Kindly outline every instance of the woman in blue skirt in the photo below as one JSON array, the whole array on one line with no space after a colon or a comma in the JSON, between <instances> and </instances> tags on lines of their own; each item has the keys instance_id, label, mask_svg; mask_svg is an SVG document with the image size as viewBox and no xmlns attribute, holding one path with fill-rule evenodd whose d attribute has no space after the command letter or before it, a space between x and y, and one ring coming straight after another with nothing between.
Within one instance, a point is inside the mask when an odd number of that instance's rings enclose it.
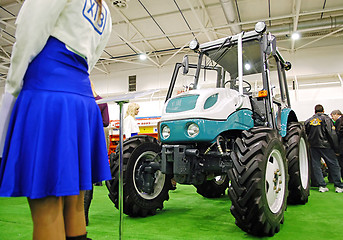
<instances>
[{"instance_id":1,"label":"woman in blue skirt","mask_svg":"<svg viewBox=\"0 0 343 240\"><path fill-rule=\"evenodd\" d=\"M89 73L99 58L109 38L112 25L109 9L103 0L25 0L17 19L16 42L13 47L11 64L6 83L2 111L15 100L14 108L10 113L9 123L4 145L0 170L0 197L13 197L26 196L28 200L33 221L33 239L63 240L68 239L87 239L83 206L83 192L92 188L92 183L111 179L100 111L93 97L89 77Z\"/></svg>"}]
</instances>

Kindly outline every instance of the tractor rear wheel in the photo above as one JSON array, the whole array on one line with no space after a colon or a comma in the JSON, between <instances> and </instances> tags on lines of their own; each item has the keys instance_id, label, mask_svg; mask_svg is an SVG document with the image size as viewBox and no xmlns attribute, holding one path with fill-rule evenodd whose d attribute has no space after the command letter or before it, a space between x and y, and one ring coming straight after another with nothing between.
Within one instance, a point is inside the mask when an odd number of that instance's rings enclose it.
<instances>
[{"instance_id":1,"label":"tractor rear wheel","mask_svg":"<svg viewBox=\"0 0 343 240\"><path fill-rule=\"evenodd\" d=\"M308 202L308 198L310 194L310 158L309 149L308 145L307 138L303 124L293 122L289 124L287 130L287 134L284 138L284 142L286 150L286 157L288 161L289 183L289 190L288 203L293 204L304 204Z\"/></svg>"},{"instance_id":2,"label":"tractor rear wheel","mask_svg":"<svg viewBox=\"0 0 343 240\"><path fill-rule=\"evenodd\" d=\"M197 189L197 193L207 198L218 198L225 194L225 190L228 188L229 184L229 179L227 175L221 175L209 180L207 180L203 183L199 185L194 185Z\"/></svg>"},{"instance_id":3,"label":"tractor rear wheel","mask_svg":"<svg viewBox=\"0 0 343 240\"><path fill-rule=\"evenodd\" d=\"M230 154L233 161L233 168L229 170L229 176L231 183L229 190L229 195L232 202L231 211L236 220L236 225L245 231L253 235L260 236L272 236L280 230L280 224L283 223L285 209L287 204L288 186L288 173L284 147L282 143L280 135L273 129L265 127L257 127L250 130L242 132L242 138L238 138L235 142L234 147L234 151Z\"/></svg>"}]
</instances>

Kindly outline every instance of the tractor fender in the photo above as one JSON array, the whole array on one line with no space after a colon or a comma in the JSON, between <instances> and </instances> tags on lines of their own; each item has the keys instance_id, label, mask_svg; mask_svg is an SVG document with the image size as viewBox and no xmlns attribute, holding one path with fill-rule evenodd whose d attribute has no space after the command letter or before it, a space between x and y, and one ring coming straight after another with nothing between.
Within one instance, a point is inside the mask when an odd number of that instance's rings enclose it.
<instances>
[{"instance_id":1,"label":"tractor fender","mask_svg":"<svg viewBox=\"0 0 343 240\"><path fill-rule=\"evenodd\" d=\"M287 133L287 126L289 122L298 122L298 121L297 117L295 113L292 109L288 108L285 108L281 110L281 130L280 128L279 132L282 137L285 137Z\"/></svg>"}]
</instances>

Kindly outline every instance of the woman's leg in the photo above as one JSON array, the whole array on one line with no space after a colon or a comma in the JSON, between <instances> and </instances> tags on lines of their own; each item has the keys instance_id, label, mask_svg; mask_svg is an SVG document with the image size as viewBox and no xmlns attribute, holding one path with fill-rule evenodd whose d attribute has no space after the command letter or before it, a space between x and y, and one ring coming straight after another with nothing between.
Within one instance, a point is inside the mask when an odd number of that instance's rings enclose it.
<instances>
[{"instance_id":1,"label":"woman's leg","mask_svg":"<svg viewBox=\"0 0 343 240\"><path fill-rule=\"evenodd\" d=\"M32 199L28 198L29 205L31 210L31 214L33 222L33 240L47 240L45 239L54 240L65 240L65 233L63 215L63 197L56 197L50 196L52 197L47 197L39 199Z\"/></svg>"},{"instance_id":2,"label":"woman's leg","mask_svg":"<svg viewBox=\"0 0 343 240\"><path fill-rule=\"evenodd\" d=\"M79 195L68 196L64 197L64 213L63 211L66 236L69 237L79 236L87 234L86 233L86 228L84 210L84 191L81 191Z\"/></svg>"}]
</instances>

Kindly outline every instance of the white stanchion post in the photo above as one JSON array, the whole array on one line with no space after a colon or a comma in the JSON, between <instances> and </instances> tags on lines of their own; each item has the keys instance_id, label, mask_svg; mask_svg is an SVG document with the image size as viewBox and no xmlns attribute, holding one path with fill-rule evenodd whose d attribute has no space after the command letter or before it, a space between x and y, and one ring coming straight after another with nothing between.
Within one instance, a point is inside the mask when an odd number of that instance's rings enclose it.
<instances>
[{"instance_id":1,"label":"white stanchion post","mask_svg":"<svg viewBox=\"0 0 343 240\"><path fill-rule=\"evenodd\" d=\"M119 106L120 110L119 119L120 119L119 124L119 145L120 149L119 154L119 187L118 191L119 195L119 213L120 211L119 218L119 239L121 240L123 235L123 157L122 159L123 153L123 107L124 103L128 103L125 101L118 101L120 102L116 102Z\"/></svg>"}]
</instances>

